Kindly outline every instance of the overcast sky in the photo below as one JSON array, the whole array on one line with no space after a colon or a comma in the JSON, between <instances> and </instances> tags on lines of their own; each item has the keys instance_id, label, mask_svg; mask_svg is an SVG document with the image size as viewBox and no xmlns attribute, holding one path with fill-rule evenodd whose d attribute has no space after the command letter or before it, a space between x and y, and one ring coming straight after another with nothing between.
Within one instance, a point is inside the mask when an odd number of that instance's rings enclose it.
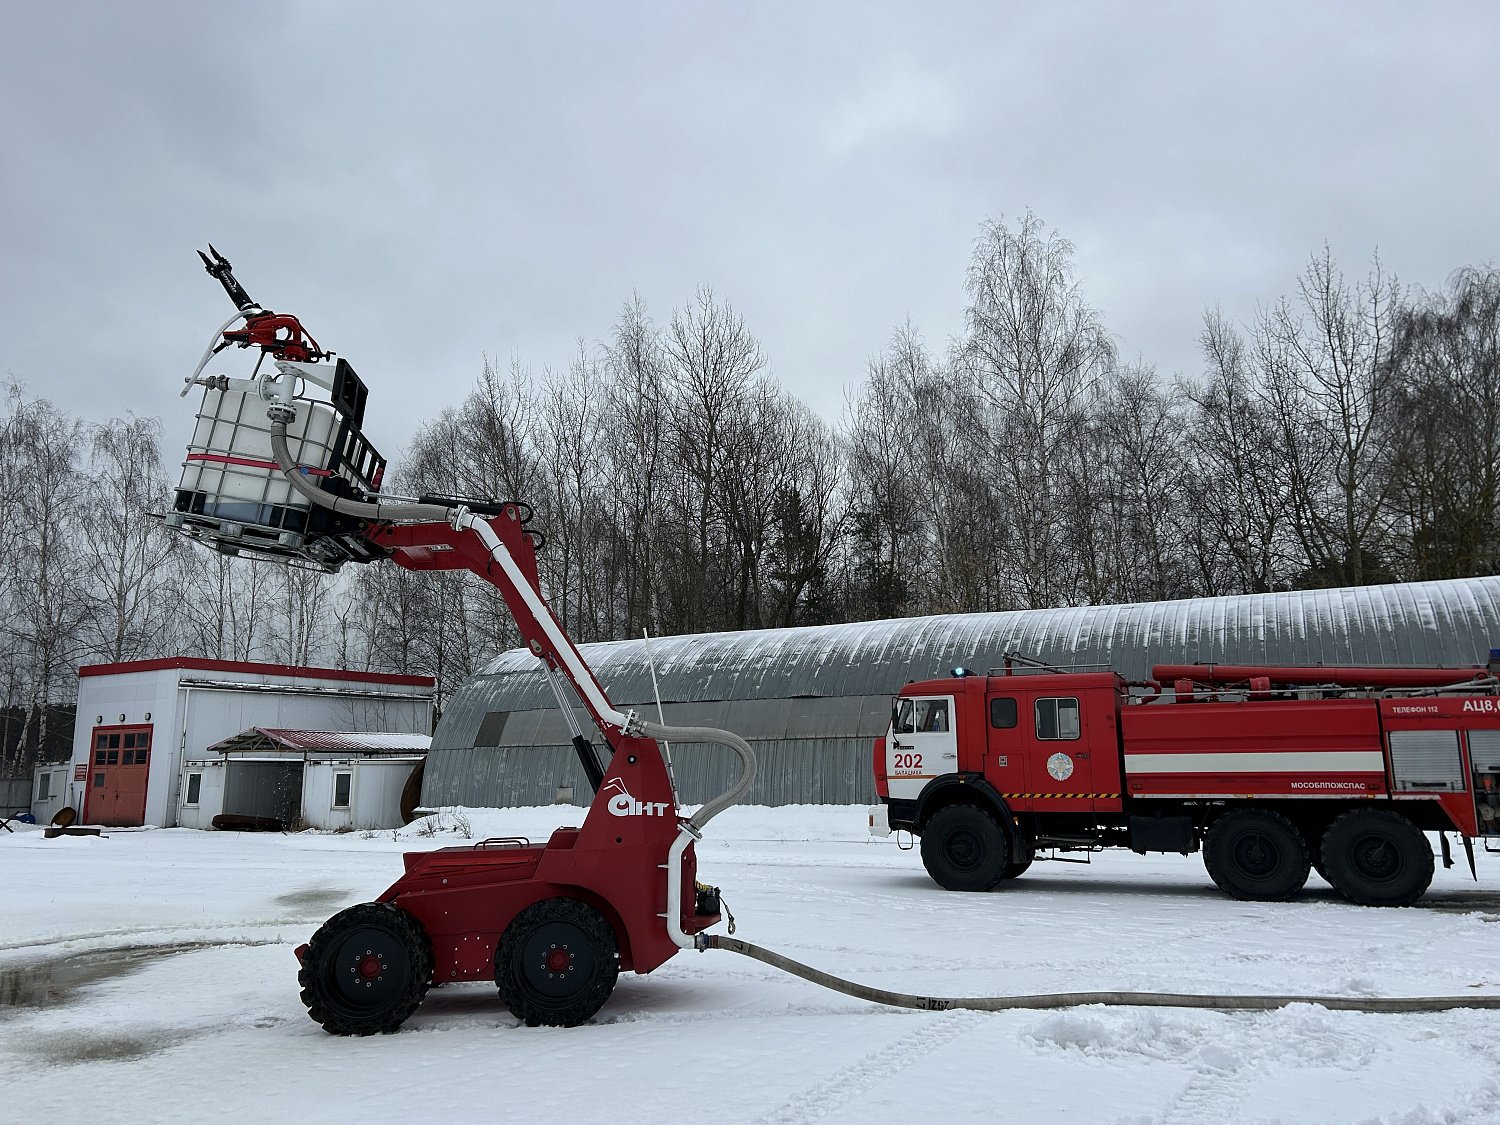
<instances>
[{"instance_id":1,"label":"overcast sky","mask_svg":"<svg viewBox=\"0 0 1500 1125\"><path fill-rule=\"evenodd\" d=\"M164 417L169 457L188 440L192 407L175 396L212 332L233 310L193 253L212 240L258 302L299 315L323 344L350 358L371 388L367 435L392 455L424 419L461 400L488 356L562 367L577 345L602 340L633 290L661 322L707 283L740 309L785 385L832 421L895 326L909 318L939 350L962 325L964 271L981 221L1033 212L1075 244L1078 277L1127 359L1153 363L1164 378L1199 371L1196 340L1206 306L1244 323L1285 292L1325 240L1349 275L1364 275L1374 250L1403 282L1438 288L1456 266L1500 261L1500 86L1495 76L1500 10L1495 4L884 4L111 3L11 0L0 52L0 371L90 420L131 412Z\"/></svg>"}]
</instances>

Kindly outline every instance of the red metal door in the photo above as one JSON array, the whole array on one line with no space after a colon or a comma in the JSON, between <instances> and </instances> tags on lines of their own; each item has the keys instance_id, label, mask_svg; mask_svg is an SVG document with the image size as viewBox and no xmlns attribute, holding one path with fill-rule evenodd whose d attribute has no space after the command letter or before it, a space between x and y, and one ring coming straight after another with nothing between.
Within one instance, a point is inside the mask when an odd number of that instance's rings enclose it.
<instances>
[{"instance_id":1,"label":"red metal door","mask_svg":"<svg viewBox=\"0 0 1500 1125\"><path fill-rule=\"evenodd\" d=\"M152 727L95 727L92 733L92 753L83 818L86 823L118 827L143 825L149 777Z\"/></svg>"},{"instance_id":2,"label":"red metal door","mask_svg":"<svg viewBox=\"0 0 1500 1125\"><path fill-rule=\"evenodd\" d=\"M1076 688L1045 689L1020 694L1019 730L1025 745L1025 781L1032 809L1045 812L1092 811L1096 797L1094 787L1090 721L1084 693Z\"/></svg>"}]
</instances>

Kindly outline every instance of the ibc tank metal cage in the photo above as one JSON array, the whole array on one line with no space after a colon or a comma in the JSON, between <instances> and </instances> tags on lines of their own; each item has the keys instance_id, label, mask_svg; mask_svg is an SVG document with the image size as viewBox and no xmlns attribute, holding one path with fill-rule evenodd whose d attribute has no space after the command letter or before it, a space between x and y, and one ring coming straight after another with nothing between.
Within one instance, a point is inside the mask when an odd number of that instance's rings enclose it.
<instances>
[{"instance_id":1,"label":"ibc tank metal cage","mask_svg":"<svg viewBox=\"0 0 1500 1125\"><path fill-rule=\"evenodd\" d=\"M361 533L362 522L314 505L289 484L272 455L265 380L254 382L219 376L208 378L171 512L166 517L168 524L226 554L246 553L333 571L347 561L369 561L382 555ZM279 379L295 380L296 419L288 427L288 446L295 462L322 490L336 496L359 499L378 492L387 464L361 432L367 390L350 364L340 356L336 364L277 361Z\"/></svg>"}]
</instances>

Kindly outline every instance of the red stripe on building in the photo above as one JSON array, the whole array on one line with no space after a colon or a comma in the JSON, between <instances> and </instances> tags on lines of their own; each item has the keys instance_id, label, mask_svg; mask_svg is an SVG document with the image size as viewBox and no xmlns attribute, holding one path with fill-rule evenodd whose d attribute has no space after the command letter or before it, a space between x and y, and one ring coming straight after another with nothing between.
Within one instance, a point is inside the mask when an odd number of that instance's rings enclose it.
<instances>
[{"instance_id":1,"label":"red stripe on building","mask_svg":"<svg viewBox=\"0 0 1500 1125\"><path fill-rule=\"evenodd\" d=\"M419 687L435 688L436 681L434 677L324 668L291 666L267 663L219 660L195 657L163 658L81 666L78 670L80 677L99 676L174 669L179 670L238 673Z\"/></svg>"}]
</instances>

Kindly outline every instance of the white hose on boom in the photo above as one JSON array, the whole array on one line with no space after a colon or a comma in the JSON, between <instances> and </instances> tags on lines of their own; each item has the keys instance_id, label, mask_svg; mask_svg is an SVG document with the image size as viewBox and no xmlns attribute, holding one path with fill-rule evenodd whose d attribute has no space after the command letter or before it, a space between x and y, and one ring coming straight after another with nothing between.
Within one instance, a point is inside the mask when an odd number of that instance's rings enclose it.
<instances>
[{"instance_id":1,"label":"white hose on boom","mask_svg":"<svg viewBox=\"0 0 1500 1125\"><path fill-rule=\"evenodd\" d=\"M574 687L590 696L587 701L596 715L628 734L640 734L654 739L714 743L732 748L741 760L742 774L728 790L709 801L685 821L695 835L718 813L738 802L753 784L757 768L755 754L747 742L735 733L711 727L675 727L647 721L635 715L626 715L614 708L534 590L487 522L473 516L454 525L466 527L480 537L532 610L537 626L547 632L558 659L566 664ZM434 504L357 501L333 496L307 480L290 455L287 426L295 408L283 403L269 407L270 444L274 459L293 488L312 503L353 518L372 521L451 521L460 509Z\"/></svg>"}]
</instances>

